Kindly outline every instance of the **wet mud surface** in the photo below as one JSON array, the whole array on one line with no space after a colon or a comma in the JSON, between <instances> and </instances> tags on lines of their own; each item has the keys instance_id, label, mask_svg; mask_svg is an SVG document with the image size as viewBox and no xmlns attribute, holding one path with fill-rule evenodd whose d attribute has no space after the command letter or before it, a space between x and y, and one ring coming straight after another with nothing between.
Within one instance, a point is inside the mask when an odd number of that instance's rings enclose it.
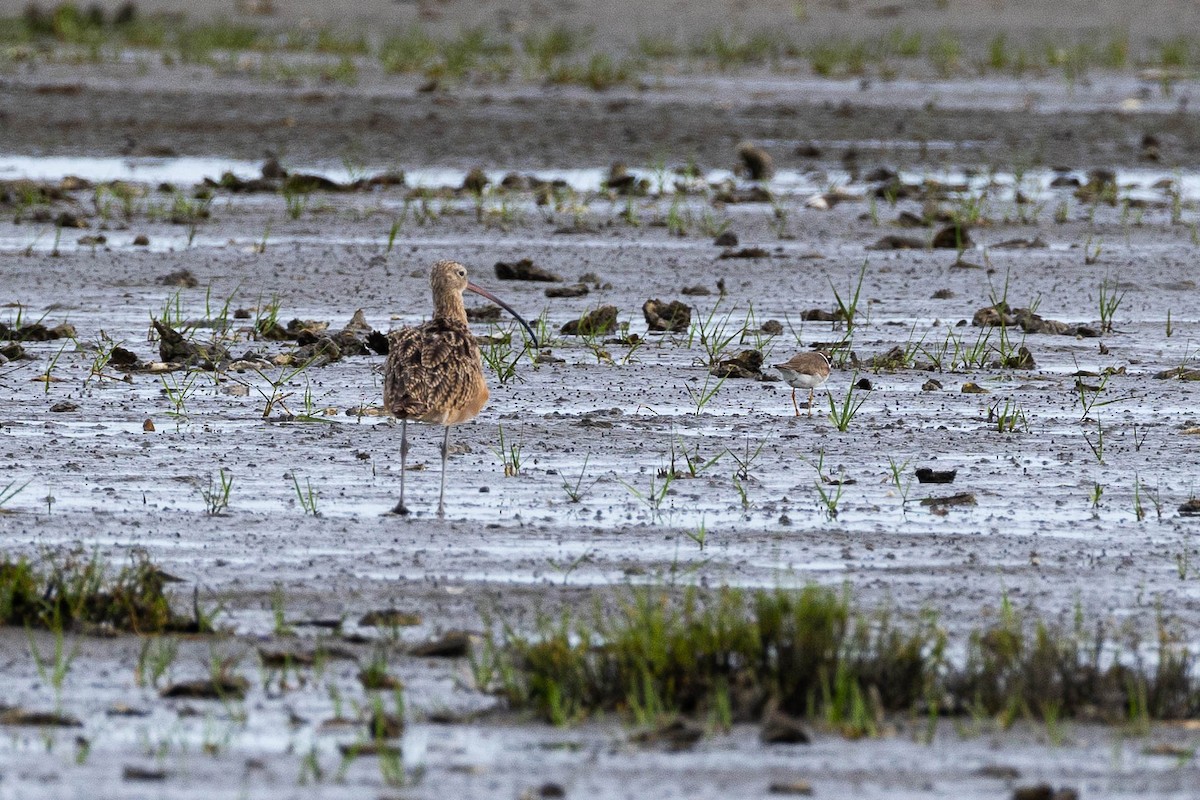
<instances>
[{"instance_id":1,"label":"wet mud surface","mask_svg":"<svg viewBox=\"0 0 1200 800\"><path fill-rule=\"evenodd\" d=\"M791 109L791 99L710 106L712 92L739 93L717 77L629 97L544 97L533 88L395 105L360 87L343 98L298 99L278 89L279 106L264 109L255 85L223 111L232 121L215 139L203 87L170 96L109 85L104 71L83 74L81 95L30 94L52 75L8 77L0 88L10 133L3 181L31 177L58 185L63 171L36 156L118 156L128 127L117 114L179 154L225 161L244 180L267 145L285 151L291 169L356 178L334 166L351 130L364 175L403 169L409 184L353 192L239 193L221 187L193 206L194 172L172 172L174 157L142 163L161 170L137 190L127 218L118 195L71 187L47 203L9 200L0 216L0 324L74 326L75 339L21 340L0 362L0 486L23 487L2 505L0 531L10 556L73 547L116 563L142 551L206 604L221 605L217 639L185 639L157 680L143 670L168 639L66 637L75 660L59 690L32 657L54 650L51 636L6 630L0 648L11 690L1 703L28 710L63 709L81 726L58 728L5 725L3 790L15 796L766 796L773 782L809 781L818 797L1008 796L1016 785L1072 786L1082 797L1193 797L1195 729L1187 722L1156 725L1148 737L1082 723L1002 729L989 720L941 721L932 747L922 743L924 721L898 720L887 737L854 743L818 728L813 745L761 745L755 728L709 737L685 754L634 745L617 719L560 730L506 712L475 687L469 659L393 655L388 670L404 682L403 780L377 755L345 758L338 746L363 744L373 696L357 679L381 642L398 652L452 631L482 632L487 619L529 626L540 611L587 610L633 586L844 586L864 606L892 605L901 616L931 610L953 636L995 619L1004 599L1048 619L1068 621L1080 608L1087 617L1150 631L1157 615L1192 633L1200 622L1196 518L1179 510L1197 494L1200 178L1194 168L1194 115L1171 106L1118 117L1110 108L1136 85L1061 113L966 101L952 111L929 111L926 86L898 128L894 110L868 102L837 118L820 101ZM484 342L492 400L476 421L451 431L446 520L436 518L440 429L412 425L407 519L385 514L397 501L399 428L377 412L383 356L345 354L332 362L277 364L303 343L256 336L263 318L326 322L337 333L358 310L376 331L429 318L428 267L444 257L461 262L543 331L536 359L507 319L473 326ZM809 416L769 366L816 346L832 349L834 370ZM219 337L231 358L220 370L150 366L163 360L151 318L169 321L196 343ZM245 700L163 699L161 690L224 661L250 681ZM768 198L734 175L736 143L762 142L776 160ZM970 218L964 248L872 249L885 236L929 242L948 224L930 209ZM680 332L649 332L648 299L690 307L690 323ZM605 305L616 308L616 331L587 337L560 333L562 326ZM319 644L338 651L319 667L265 667L260 651L312 652ZM711 374L718 362L757 349L763 380ZM494 265L527 259L562 282L498 280ZM625 161L649 194L601 191L610 163ZM389 629L354 624L370 610L400 608L419 624ZM527 182L502 192L508 172L571 182L541 197ZM491 182L482 195L430 188L460 186L468 168L483 164ZM1066 334L1022 330L1022 309L1065 324ZM1111 195L1088 195L1089 168L1117 170ZM214 516L204 493L231 478L227 507ZM101 358L115 343L142 366L128 371ZM1165 163L1147 163L1144 132L1164 141ZM953 483L918 483L916 469L954 470ZM697 156L705 172L699 181L670 171ZM1052 80L1043 95L1084 104ZM859 295L851 327L835 312ZM981 308L1005 326L972 324ZM87 226L55 225L68 212ZM813 141L821 155L791 155Z\"/></svg>"}]
</instances>

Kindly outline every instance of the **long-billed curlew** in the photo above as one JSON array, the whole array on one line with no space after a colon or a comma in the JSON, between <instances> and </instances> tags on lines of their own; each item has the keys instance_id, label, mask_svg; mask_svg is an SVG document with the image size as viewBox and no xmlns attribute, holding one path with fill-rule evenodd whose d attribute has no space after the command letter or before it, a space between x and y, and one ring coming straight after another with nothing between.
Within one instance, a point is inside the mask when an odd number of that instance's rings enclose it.
<instances>
[{"instance_id":1,"label":"long-billed curlew","mask_svg":"<svg viewBox=\"0 0 1200 800\"><path fill-rule=\"evenodd\" d=\"M825 383L829 376L831 368L830 356L823 351L797 354L785 363L773 365L780 372L784 379L792 388L792 398L796 416L800 416L795 395L797 389L809 389L808 409L810 417L812 413L813 395L815 389Z\"/></svg>"},{"instance_id":2,"label":"long-billed curlew","mask_svg":"<svg viewBox=\"0 0 1200 800\"><path fill-rule=\"evenodd\" d=\"M477 415L490 397L482 369L480 350L468 327L462 291L469 290L486 298L507 311L524 326L536 349L538 340L529 324L507 304L488 291L470 282L465 267L455 261L442 260L433 265L430 278L434 307L433 319L419 326L402 328L388 333L389 350L384 369L384 405L389 414L401 419L401 475L400 498L392 513L408 514L404 501L404 474L408 450L407 423L409 419L445 426L441 449L442 469L438 516L444 516L444 492L448 448L449 426L467 422Z\"/></svg>"}]
</instances>

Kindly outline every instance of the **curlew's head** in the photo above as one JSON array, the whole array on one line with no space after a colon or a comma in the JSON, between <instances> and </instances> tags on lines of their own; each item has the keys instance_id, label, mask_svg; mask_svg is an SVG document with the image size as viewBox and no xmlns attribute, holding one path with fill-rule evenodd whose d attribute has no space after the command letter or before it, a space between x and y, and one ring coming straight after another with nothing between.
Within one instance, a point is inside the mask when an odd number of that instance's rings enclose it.
<instances>
[{"instance_id":1,"label":"curlew's head","mask_svg":"<svg viewBox=\"0 0 1200 800\"><path fill-rule=\"evenodd\" d=\"M470 291L486 298L512 315L528 332L532 345L535 349L539 347L537 337L528 322L510 306L489 291L469 281L465 266L459 262L448 260L443 260L435 263L432 269L430 280L434 303L435 316L451 318L466 323L466 316L462 296L464 290Z\"/></svg>"}]
</instances>

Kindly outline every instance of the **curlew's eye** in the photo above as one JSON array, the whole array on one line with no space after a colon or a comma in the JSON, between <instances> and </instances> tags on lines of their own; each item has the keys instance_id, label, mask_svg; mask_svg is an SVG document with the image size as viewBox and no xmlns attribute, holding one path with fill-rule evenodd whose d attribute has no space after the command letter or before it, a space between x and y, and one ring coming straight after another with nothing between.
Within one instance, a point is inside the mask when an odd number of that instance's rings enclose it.
<instances>
[{"instance_id":1,"label":"curlew's eye","mask_svg":"<svg viewBox=\"0 0 1200 800\"><path fill-rule=\"evenodd\" d=\"M457 273L459 277L466 277L466 270L461 268L457 270Z\"/></svg>"}]
</instances>

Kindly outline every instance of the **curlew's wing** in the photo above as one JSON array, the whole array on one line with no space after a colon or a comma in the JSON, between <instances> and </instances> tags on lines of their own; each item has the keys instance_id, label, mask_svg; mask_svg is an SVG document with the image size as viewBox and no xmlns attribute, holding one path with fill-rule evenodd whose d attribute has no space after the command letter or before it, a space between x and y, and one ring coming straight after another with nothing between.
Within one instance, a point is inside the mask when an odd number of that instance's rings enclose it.
<instances>
[{"instance_id":1,"label":"curlew's wing","mask_svg":"<svg viewBox=\"0 0 1200 800\"><path fill-rule=\"evenodd\" d=\"M384 370L384 405L388 412L398 417L440 423L455 416L457 412L477 401L477 393L482 384L482 369L477 345L466 327L436 319L417 327L405 328L388 333L389 350Z\"/></svg>"}]
</instances>

